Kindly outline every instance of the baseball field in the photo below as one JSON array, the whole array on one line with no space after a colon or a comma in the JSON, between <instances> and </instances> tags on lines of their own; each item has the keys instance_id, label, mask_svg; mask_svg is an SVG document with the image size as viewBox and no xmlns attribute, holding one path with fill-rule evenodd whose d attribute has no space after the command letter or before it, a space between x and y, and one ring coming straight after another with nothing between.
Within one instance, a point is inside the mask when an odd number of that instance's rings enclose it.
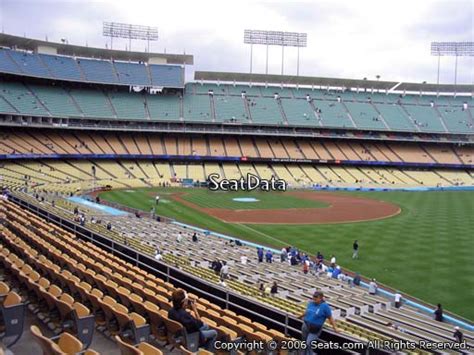
<instances>
[{"instance_id":1,"label":"baseball field","mask_svg":"<svg viewBox=\"0 0 474 355\"><path fill-rule=\"evenodd\" d=\"M155 203L155 195L161 196L155 213L186 223L277 248L292 245L313 255L319 251L327 258L334 254L339 264L346 268L430 303L442 303L445 309L474 321L474 196L474 192L458 191L418 192L360 192L348 193L299 191L277 192L212 192L205 189L152 188L150 189L116 190L102 193L100 198L150 212ZM360 243L359 259L352 260L352 243L356 238Z\"/></svg>"}]
</instances>

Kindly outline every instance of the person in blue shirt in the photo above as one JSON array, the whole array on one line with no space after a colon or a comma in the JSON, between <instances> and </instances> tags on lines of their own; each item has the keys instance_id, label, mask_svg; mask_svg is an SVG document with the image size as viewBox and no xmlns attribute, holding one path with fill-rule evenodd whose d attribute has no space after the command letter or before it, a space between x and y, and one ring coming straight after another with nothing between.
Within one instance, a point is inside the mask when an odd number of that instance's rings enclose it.
<instances>
[{"instance_id":1,"label":"person in blue shirt","mask_svg":"<svg viewBox=\"0 0 474 355\"><path fill-rule=\"evenodd\" d=\"M263 258L264 254L263 248L257 248L257 252L258 260L259 263L263 262Z\"/></svg>"},{"instance_id":2,"label":"person in blue shirt","mask_svg":"<svg viewBox=\"0 0 474 355\"><path fill-rule=\"evenodd\" d=\"M268 263L272 263L273 256L273 252L272 254L271 250L267 250L265 257L266 258L266 262Z\"/></svg>"},{"instance_id":3,"label":"person in blue shirt","mask_svg":"<svg viewBox=\"0 0 474 355\"><path fill-rule=\"evenodd\" d=\"M302 335L302 340L306 341L307 347L306 354L312 354L311 346L311 342L318 340L323 328L324 322L328 319L336 333L338 332L334 319L332 317L332 312L330 306L325 301L323 292L317 290L313 295L312 301L309 301L305 312L301 317L303 318Z\"/></svg>"}]
</instances>

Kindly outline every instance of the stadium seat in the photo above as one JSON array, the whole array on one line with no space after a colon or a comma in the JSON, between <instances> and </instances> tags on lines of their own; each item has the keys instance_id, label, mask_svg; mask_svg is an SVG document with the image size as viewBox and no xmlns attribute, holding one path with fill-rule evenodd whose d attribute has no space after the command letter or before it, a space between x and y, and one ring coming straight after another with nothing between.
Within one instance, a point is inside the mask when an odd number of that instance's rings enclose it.
<instances>
[{"instance_id":1,"label":"stadium seat","mask_svg":"<svg viewBox=\"0 0 474 355\"><path fill-rule=\"evenodd\" d=\"M135 346L129 344L123 341L119 336L115 336L115 339L120 349L122 355L162 355L162 352L158 349L149 344L150 343L142 342Z\"/></svg>"},{"instance_id":2,"label":"stadium seat","mask_svg":"<svg viewBox=\"0 0 474 355\"><path fill-rule=\"evenodd\" d=\"M74 354L81 353L85 355L99 355L99 353L91 349L84 350L83 344L75 337L68 333L62 333L60 336L52 338L48 338L42 334L41 330L37 326L33 325L29 328L36 342L40 345L44 355Z\"/></svg>"},{"instance_id":3,"label":"stadium seat","mask_svg":"<svg viewBox=\"0 0 474 355\"><path fill-rule=\"evenodd\" d=\"M4 328L4 332L2 336L2 342L8 347L12 346L18 342L23 332L24 323L26 314L26 304L22 302L21 297L15 292L8 292L0 307L1 313L1 324ZM13 339L7 343L4 339L14 337Z\"/></svg>"}]
</instances>

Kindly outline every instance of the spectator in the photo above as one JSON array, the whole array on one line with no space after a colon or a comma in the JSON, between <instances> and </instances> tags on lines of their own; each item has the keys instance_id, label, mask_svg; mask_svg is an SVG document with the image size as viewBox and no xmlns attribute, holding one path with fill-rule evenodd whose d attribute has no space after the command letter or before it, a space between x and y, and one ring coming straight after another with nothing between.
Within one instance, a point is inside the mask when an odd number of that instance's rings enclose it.
<instances>
[{"instance_id":1,"label":"spectator","mask_svg":"<svg viewBox=\"0 0 474 355\"><path fill-rule=\"evenodd\" d=\"M222 266L220 270L220 283L222 286L226 286L225 280L228 279L229 267L226 261L223 261L222 264Z\"/></svg>"},{"instance_id":2,"label":"spectator","mask_svg":"<svg viewBox=\"0 0 474 355\"><path fill-rule=\"evenodd\" d=\"M302 269L304 274L307 274L309 271L309 261L303 261L302 266L303 264L303 268Z\"/></svg>"},{"instance_id":3,"label":"spectator","mask_svg":"<svg viewBox=\"0 0 474 355\"><path fill-rule=\"evenodd\" d=\"M265 287L264 283L260 283L259 287L259 291L263 297L265 294Z\"/></svg>"},{"instance_id":4,"label":"spectator","mask_svg":"<svg viewBox=\"0 0 474 355\"><path fill-rule=\"evenodd\" d=\"M247 256L243 255L240 257L240 260L242 265L246 265L248 260Z\"/></svg>"},{"instance_id":5,"label":"spectator","mask_svg":"<svg viewBox=\"0 0 474 355\"><path fill-rule=\"evenodd\" d=\"M353 284L357 286L360 286L361 278L359 273L356 273L353 279Z\"/></svg>"},{"instance_id":6,"label":"spectator","mask_svg":"<svg viewBox=\"0 0 474 355\"><path fill-rule=\"evenodd\" d=\"M198 239L197 234L195 231L192 236L192 241L194 242L198 242Z\"/></svg>"},{"instance_id":7,"label":"spectator","mask_svg":"<svg viewBox=\"0 0 474 355\"><path fill-rule=\"evenodd\" d=\"M316 257L318 261L322 262L324 259L324 257L318 250L317 255Z\"/></svg>"},{"instance_id":8,"label":"spectator","mask_svg":"<svg viewBox=\"0 0 474 355\"><path fill-rule=\"evenodd\" d=\"M458 326L457 326L453 329L455 329L454 334L453 333L454 338L458 343L462 343L463 341L463 334L460 330Z\"/></svg>"},{"instance_id":9,"label":"spectator","mask_svg":"<svg viewBox=\"0 0 474 355\"><path fill-rule=\"evenodd\" d=\"M369 294L372 295L376 295L378 286L377 286L375 278L374 280L373 278L369 284Z\"/></svg>"},{"instance_id":10,"label":"spectator","mask_svg":"<svg viewBox=\"0 0 474 355\"><path fill-rule=\"evenodd\" d=\"M298 251L296 251L295 256L298 262L299 263L300 263L302 259L301 256L300 252Z\"/></svg>"},{"instance_id":11,"label":"spectator","mask_svg":"<svg viewBox=\"0 0 474 355\"><path fill-rule=\"evenodd\" d=\"M220 284L223 286L227 286L225 282L229 277L229 265L227 265L227 262L223 261L222 264L221 270L220 272L221 280Z\"/></svg>"},{"instance_id":12,"label":"spectator","mask_svg":"<svg viewBox=\"0 0 474 355\"><path fill-rule=\"evenodd\" d=\"M395 308L400 308L402 304L402 297L400 293L398 292L400 291L396 291L395 296L394 294L395 302Z\"/></svg>"},{"instance_id":13,"label":"spectator","mask_svg":"<svg viewBox=\"0 0 474 355\"><path fill-rule=\"evenodd\" d=\"M317 261L313 263L312 266L313 273L316 275L319 275L320 272L322 267L322 263L318 260L315 260Z\"/></svg>"},{"instance_id":14,"label":"spectator","mask_svg":"<svg viewBox=\"0 0 474 355\"><path fill-rule=\"evenodd\" d=\"M217 259L211 264L211 268L214 270L217 275L220 275L220 272L222 267L222 263Z\"/></svg>"},{"instance_id":15,"label":"spectator","mask_svg":"<svg viewBox=\"0 0 474 355\"><path fill-rule=\"evenodd\" d=\"M288 254L286 248L282 248L280 255L280 260L281 262L285 262L287 260Z\"/></svg>"},{"instance_id":16,"label":"spectator","mask_svg":"<svg viewBox=\"0 0 474 355\"><path fill-rule=\"evenodd\" d=\"M342 281L343 282L347 282L348 280L348 275L344 273L341 272L338 276L338 280Z\"/></svg>"},{"instance_id":17,"label":"spectator","mask_svg":"<svg viewBox=\"0 0 474 355\"><path fill-rule=\"evenodd\" d=\"M336 264L336 257L333 255L332 254L330 261L331 266L334 268Z\"/></svg>"},{"instance_id":18,"label":"spectator","mask_svg":"<svg viewBox=\"0 0 474 355\"><path fill-rule=\"evenodd\" d=\"M160 196L158 194L155 198L155 205L159 205L158 204L160 200Z\"/></svg>"},{"instance_id":19,"label":"spectator","mask_svg":"<svg viewBox=\"0 0 474 355\"><path fill-rule=\"evenodd\" d=\"M332 275L332 278L338 279L338 278L341 273L341 271L340 266L337 266L333 271L331 277Z\"/></svg>"},{"instance_id":20,"label":"spectator","mask_svg":"<svg viewBox=\"0 0 474 355\"><path fill-rule=\"evenodd\" d=\"M434 318L436 321L443 322L443 314L442 305L438 303L437 308L434 312Z\"/></svg>"},{"instance_id":21,"label":"spectator","mask_svg":"<svg viewBox=\"0 0 474 355\"><path fill-rule=\"evenodd\" d=\"M335 268L333 268L330 264L330 266L326 268L326 273L328 278L331 278L332 276L332 274Z\"/></svg>"},{"instance_id":22,"label":"spectator","mask_svg":"<svg viewBox=\"0 0 474 355\"><path fill-rule=\"evenodd\" d=\"M297 265L298 263L295 255L292 255L290 259L290 265L293 266Z\"/></svg>"},{"instance_id":23,"label":"spectator","mask_svg":"<svg viewBox=\"0 0 474 355\"><path fill-rule=\"evenodd\" d=\"M163 258L162 257L160 250L157 248L155 252L155 257L154 255L155 260L159 261Z\"/></svg>"},{"instance_id":24,"label":"spectator","mask_svg":"<svg viewBox=\"0 0 474 355\"><path fill-rule=\"evenodd\" d=\"M389 327L397 331L404 333L406 333L406 330L398 325L397 323L392 323L390 322L386 325Z\"/></svg>"},{"instance_id":25,"label":"spectator","mask_svg":"<svg viewBox=\"0 0 474 355\"><path fill-rule=\"evenodd\" d=\"M278 292L278 286L276 281L275 281L272 286L271 289L271 291L270 292L272 297L276 296L276 295Z\"/></svg>"},{"instance_id":26,"label":"spectator","mask_svg":"<svg viewBox=\"0 0 474 355\"><path fill-rule=\"evenodd\" d=\"M358 251L359 247L358 242L356 239L353 244L353 253L352 258L354 259L358 258Z\"/></svg>"},{"instance_id":27,"label":"spectator","mask_svg":"<svg viewBox=\"0 0 474 355\"><path fill-rule=\"evenodd\" d=\"M258 260L259 263L263 262L263 257L264 251L263 253L263 248L257 248L257 252Z\"/></svg>"},{"instance_id":28,"label":"spectator","mask_svg":"<svg viewBox=\"0 0 474 355\"><path fill-rule=\"evenodd\" d=\"M183 239L182 234L182 232L180 231L177 236L176 238L176 242L179 243L183 242L182 241L182 237Z\"/></svg>"},{"instance_id":29,"label":"spectator","mask_svg":"<svg viewBox=\"0 0 474 355\"><path fill-rule=\"evenodd\" d=\"M309 344L313 341L317 341L322 331L323 326L327 318L332 326L335 332L338 332L336 325L332 316L331 308L325 301L323 292L317 290L313 295L312 301L309 301L305 312L301 317L303 318L302 335L302 340ZM311 354L313 350L307 349L305 354Z\"/></svg>"},{"instance_id":30,"label":"spectator","mask_svg":"<svg viewBox=\"0 0 474 355\"><path fill-rule=\"evenodd\" d=\"M265 253L266 262L268 263L272 263L273 256L273 252L272 254L271 250L267 250L266 255Z\"/></svg>"},{"instance_id":31,"label":"spectator","mask_svg":"<svg viewBox=\"0 0 474 355\"><path fill-rule=\"evenodd\" d=\"M172 295L172 301L173 307L168 312L168 318L182 324L188 334L200 331L200 344L210 351L214 353L214 342L217 337L217 332L201 321L200 316L196 307L195 301L188 298L186 292L181 289L176 289Z\"/></svg>"},{"instance_id":32,"label":"spectator","mask_svg":"<svg viewBox=\"0 0 474 355\"><path fill-rule=\"evenodd\" d=\"M112 228L111 222L108 222L106 228L106 229L110 231Z\"/></svg>"}]
</instances>

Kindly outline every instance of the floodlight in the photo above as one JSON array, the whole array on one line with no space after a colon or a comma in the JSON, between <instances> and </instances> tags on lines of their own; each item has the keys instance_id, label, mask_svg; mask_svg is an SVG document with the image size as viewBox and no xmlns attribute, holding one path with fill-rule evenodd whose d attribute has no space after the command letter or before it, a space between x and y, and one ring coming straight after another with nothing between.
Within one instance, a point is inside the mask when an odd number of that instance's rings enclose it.
<instances>
[{"instance_id":1,"label":"floodlight","mask_svg":"<svg viewBox=\"0 0 474 355\"><path fill-rule=\"evenodd\" d=\"M149 52L149 41L158 41L158 29L155 27L128 24L112 22L103 22L103 36L110 37L111 39L111 48L112 50L113 38L124 38L129 40L129 52L131 49L131 39L146 40L147 42L147 49Z\"/></svg>"},{"instance_id":2,"label":"floodlight","mask_svg":"<svg viewBox=\"0 0 474 355\"><path fill-rule=\"evenodd\" d=\"M302 47L307 47L307 33L288 32L278 31L250 30L248 29L244 31L244 44L251 44L250 65L250 73L252 73L252 50L254 44L267 46L266 55L266 74L268 74L268 47L272 45L282 47L282 60L281 75L283 75L284 67L284 47L298 47L297 72L297 77L299 74L299 49Z\"/></svg>"}]
</instances>

